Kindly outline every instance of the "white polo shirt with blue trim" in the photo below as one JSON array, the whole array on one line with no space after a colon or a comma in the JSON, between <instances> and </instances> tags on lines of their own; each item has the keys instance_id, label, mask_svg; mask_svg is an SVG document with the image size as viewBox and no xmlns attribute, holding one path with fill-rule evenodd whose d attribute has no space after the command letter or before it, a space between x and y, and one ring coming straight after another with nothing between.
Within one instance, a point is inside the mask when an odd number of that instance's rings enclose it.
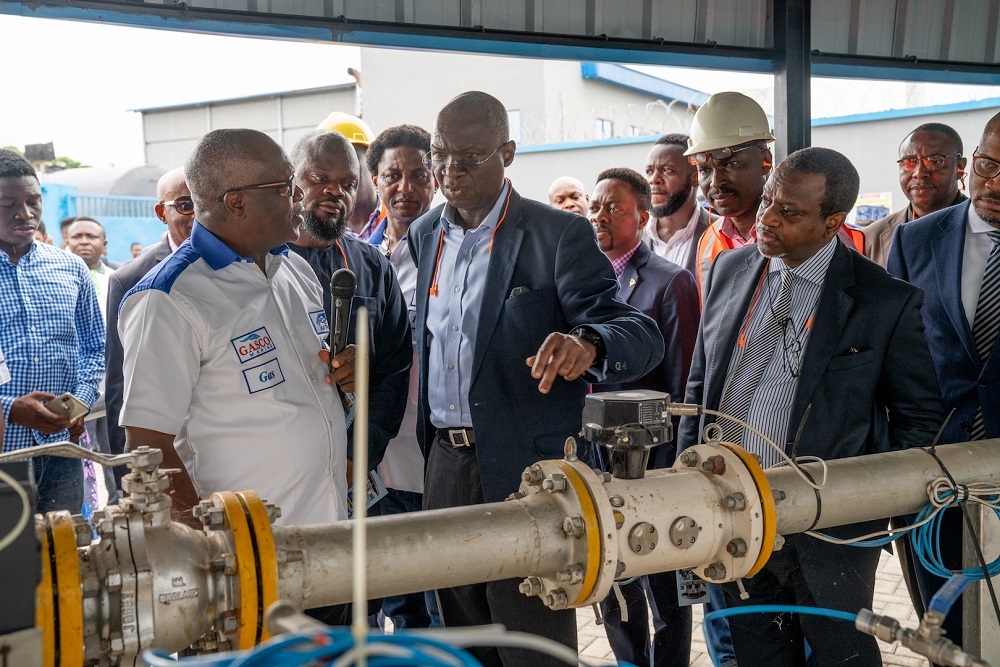
<instances>
[{"instance_id":1,"label":"white polo shirt with blue trim","mask_svg":"<svg viewBox=\"0 0 1000 667\"><path fill-rule=\"evenodd\" d=\"M316 355L326 334L321 289L309 264L282 246L267 255L265 275L251 259L241 257L197 222L190 238L127 293L120 308L119 331L124 348L124 401L120 423L176 435L174 445L202 499L217 491L253 490L283 510L278 525L326 523L346 518L346 429L343 408L335 387L325 382L327 368Z\"/></svg>"}]
</instances>

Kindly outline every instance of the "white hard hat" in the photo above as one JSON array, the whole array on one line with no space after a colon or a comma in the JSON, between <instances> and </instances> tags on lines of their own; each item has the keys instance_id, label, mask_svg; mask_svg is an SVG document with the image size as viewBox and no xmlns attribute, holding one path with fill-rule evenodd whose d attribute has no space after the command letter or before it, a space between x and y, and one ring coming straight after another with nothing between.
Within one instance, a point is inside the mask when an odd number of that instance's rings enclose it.
<instances>
[{"instance_id":1,"label":"white hard hat","mask_svg":"<svg viewBox=\"0 0 1000 667\"><path fill-rule=\"evenodd\" d=\"M774 140L764 110L751 98L737 92L721 92L712 95L706 103L700 107L693 118L688 142L689 148L683 155L690 155L722 148L731 147L753 141L762 141L769 142Z\"/></svg>"}]
</instances>

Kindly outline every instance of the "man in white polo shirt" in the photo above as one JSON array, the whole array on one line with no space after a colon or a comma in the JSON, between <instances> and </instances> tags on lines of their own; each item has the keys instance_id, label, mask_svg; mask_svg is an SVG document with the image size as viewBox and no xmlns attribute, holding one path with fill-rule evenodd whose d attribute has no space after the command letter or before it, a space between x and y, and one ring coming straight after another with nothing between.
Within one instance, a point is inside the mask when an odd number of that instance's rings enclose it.
<instances>
[{"instance_id":1,"label":"man in white polo shirt","mask_svg":"<svg viewBox=\"0 0 1000 667\"><path fill-rule=\"evenodd\" d=\"M120 420L125 429L127 449L147 444L164 450L164 467L182 467L187 473L173 476L171 489L177 519L193 522L188 509L199 499L221 490L254 490L283 509L279 524L291 525L330 522L346 518L346 429L343 409L336 389L327 382L327 367L318 356L322 341L311 322L323 308L321 289L309 265L284 245L297 237L302 211L302 191L294 185L294 168L279 146L264 133L245 129L225 129L207 133L190 153L184 169L197 216L190 239L127 293L120 309L119 328L124 348L124 402Z\"/></svg>"}]
</instances>

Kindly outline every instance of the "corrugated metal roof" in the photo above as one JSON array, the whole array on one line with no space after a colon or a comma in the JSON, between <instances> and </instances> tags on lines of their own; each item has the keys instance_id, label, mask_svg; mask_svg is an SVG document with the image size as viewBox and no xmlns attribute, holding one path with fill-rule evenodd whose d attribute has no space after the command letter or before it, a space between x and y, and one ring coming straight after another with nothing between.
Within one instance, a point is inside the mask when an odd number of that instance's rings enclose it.
<instances>
[{"instance_id":1,"label":"corrugated metal roof","mask_svg":"<svg viewBox=\"0 0 1000 667\"><path fill-rule=\"evenodd\" d=\"M163 0L33 0L29 2L0 1L0 13L98 21L172 29L374 45L468 51L516 55L770 72L774 61L773 0L190 0L166 5ZM815 75L995 84L1000 83L998 32L1000 28L1000 0L843 0L811 3L812 67ZM804 0L786 0L792 6L810 5Z\"/></svg>"}]
</instances>

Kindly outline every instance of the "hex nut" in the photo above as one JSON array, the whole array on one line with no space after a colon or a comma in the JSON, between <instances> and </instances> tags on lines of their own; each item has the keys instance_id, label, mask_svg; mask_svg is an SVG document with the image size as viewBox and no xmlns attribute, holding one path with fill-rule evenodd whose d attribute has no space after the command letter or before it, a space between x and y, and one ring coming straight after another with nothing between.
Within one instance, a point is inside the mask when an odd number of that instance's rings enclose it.
<instances>
[{"instance_id":1,"label":"hex nut","mask_svg":"<svg viewBox=\"0 0 1000 667\"><path fill-rule=\"evenodd\" d=\"M729 542L726 547L727 553L734 557L744 557L747 553L747 543L741 538L735 538Z\"/></svg>"},{"instance_id":2,"label":"hex nut","mask_svg":"<svg viewBox=\"0 0 1000 667\"><path fill-rule=\"evenodd\" d=\"M544 588L542 580L536 576L529 576L522 581L519 585L519 592L526 596L538 596L543 592Z\"/></svg>"},{"instance_id":3,"label":"hex nut","mask_svg":"<svg viewBox=\"0 0 1000 667\"><path fill-rule=\"evenodd\" d=\"M683 451L678 459L683 466L688 467L694 467L698 465L700 461L700 456L696 451L688 449L688 450Z\"/></svg>"},{"instance_id":4,"label":"hex nut","mask_svg":"<svg viewBox=\"0 0 1000 667\"><path fill-rule=\"evenodd\" d=\"M585 532L585 525L583 517L576 515L578 516L567 517L564 519L563 526L563 530L568 536L575 537L582 537Z\"/></svg>"},{"instance_id":5,"label":"hex nut","mask_svg":"<svg viewBox=\"0 0 1000 667\"><path fill-rule=\"evenodd\" d=\"M550 609L557 610L565 609L568 604L568 596L565 590L561 588L556 588L545 596L544 602Z\"/></svg>"},{"instance_id":6,"label":"hex nut","mask_svg":"<svg viewBox=\"0 0 1000 667\"><path fill-rule=\"evenodd\" d=\"M522 472L521 478L523 482L531 486L537 486L541 484L544 478L544 474L540 467L536 465L533 465Z\"/></svg>"},{"instance_id":7,"label":"hex nut","mask_svg":"<svg viewBox=\"0 0 1000 667\"><path fill-rule=\"evenodd\" d=\"M542 480L542 488L553 493L564 493L567 487L567 480L565 476L559 473L554 473Z\"/></svg>"}]
</instances>

